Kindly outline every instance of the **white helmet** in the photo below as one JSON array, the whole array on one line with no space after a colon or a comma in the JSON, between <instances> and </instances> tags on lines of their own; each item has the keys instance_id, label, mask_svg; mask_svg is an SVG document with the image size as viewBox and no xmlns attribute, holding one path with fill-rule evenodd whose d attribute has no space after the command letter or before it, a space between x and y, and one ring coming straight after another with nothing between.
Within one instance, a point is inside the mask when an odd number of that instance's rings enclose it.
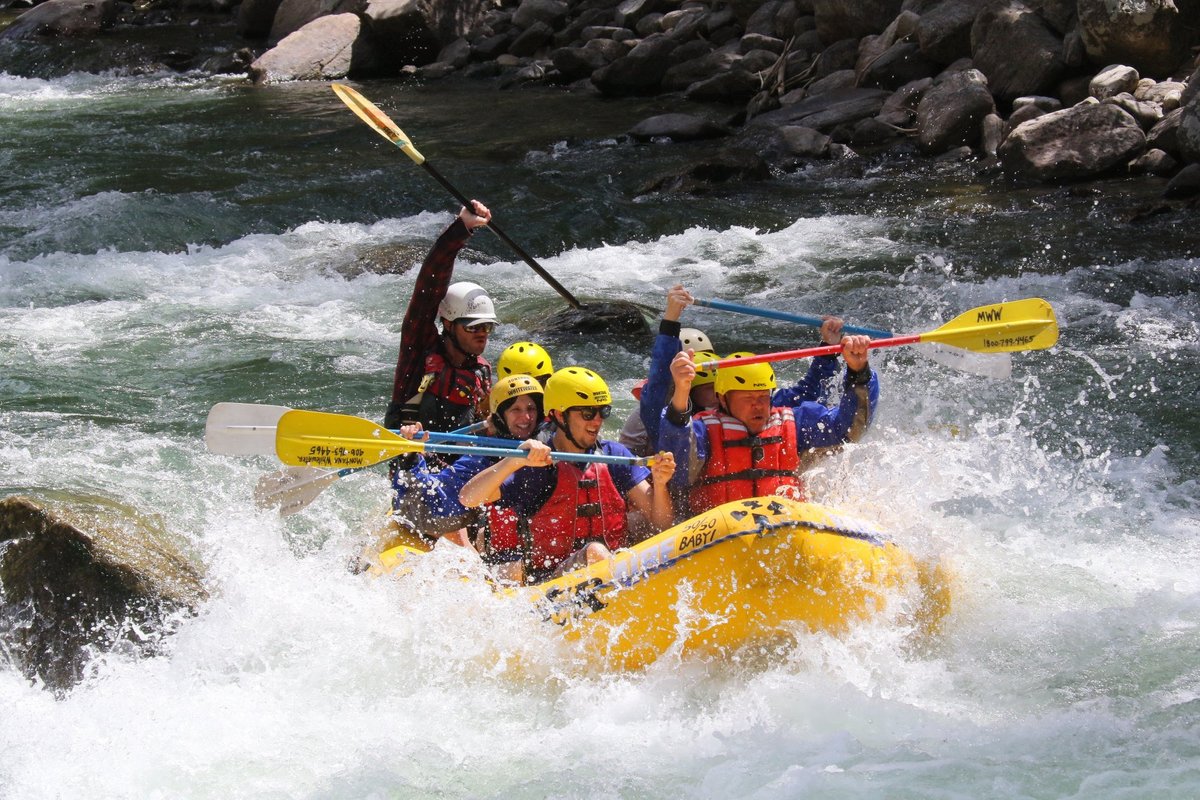
<instances>
[{"instance_id":1,"label":"white helmet","mask_svg":"<svg viewBox=\"0 0 1200 800\"><path fill-rule=\"evenodd\" d=\"M685 327L680 329L679 338L684 349L690 348L697 352L704 351L715 351L710 340L705 333L697 329Z\"/></svg>"},{"instance_id":2,"label":"white helmet","mask_svg":"<svg viewBox=\"0 0 1200 800\"><path fill-rule=\"evenodd\" d=\"M460 320L468 320L472 322L498 322L493 303L483 288L476 283L463 281L451 284L438 308L438 316L452 322Z\"/></svg>"}]
</instances>

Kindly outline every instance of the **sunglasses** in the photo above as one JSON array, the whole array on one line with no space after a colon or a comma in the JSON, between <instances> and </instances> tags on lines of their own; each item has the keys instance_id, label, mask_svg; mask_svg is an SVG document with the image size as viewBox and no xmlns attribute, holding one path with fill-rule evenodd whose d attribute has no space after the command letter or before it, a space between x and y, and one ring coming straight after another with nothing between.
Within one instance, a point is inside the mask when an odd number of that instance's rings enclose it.
<instances>
[{"instance_id":1,"label":"sunglasses","mask_svg":"<svg viewBox=\"0 0 1200 800\"><path fill-rule=\"evenodd\" d=\"M471 323L459 323L463 329L471 333L477 333L481 332L489 334L495 329L497 323L485 321Z\"/></svg>"},{"instance_id":2,"label":"sunglasses","mask_svg":"<svg viewBox=\"0 0 1200 800\"><path fill-rule=\"evenodd\" d=\"M612 413L612 405L605 405L598 407L593 406L589 407L571 407L566 411L578 413L584 421L593 421L598 414L601 419L607 419Z\"/></svg>"}]
</instances>

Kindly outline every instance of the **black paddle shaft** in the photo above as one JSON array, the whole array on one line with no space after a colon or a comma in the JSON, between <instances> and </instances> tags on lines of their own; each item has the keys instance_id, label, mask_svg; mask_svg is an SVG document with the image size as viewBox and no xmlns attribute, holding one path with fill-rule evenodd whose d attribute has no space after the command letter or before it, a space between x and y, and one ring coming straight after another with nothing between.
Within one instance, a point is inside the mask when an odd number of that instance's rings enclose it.
<instances>
[{"instance_id":1,"label":"black paddle shaft","mask_svg":"<svg viewBox=\"0 0 1200 800\"><path fill-rule=\"evenodd\" d=\"M494 222L489 222L487 226L519 256L526 263L568 302L572 308L582 309L583 305L530 255L497 226ZM465 207L474 213L474 205L426 160L421 162L421 166Z\"/></svg>"}]
</instances>

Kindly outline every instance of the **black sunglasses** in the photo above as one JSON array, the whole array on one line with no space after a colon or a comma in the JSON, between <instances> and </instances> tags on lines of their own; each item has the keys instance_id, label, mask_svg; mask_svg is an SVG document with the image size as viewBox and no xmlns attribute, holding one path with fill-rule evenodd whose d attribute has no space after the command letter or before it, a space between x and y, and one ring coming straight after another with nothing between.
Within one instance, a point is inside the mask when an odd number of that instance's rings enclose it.
<instances>
[{"instance_id":1,"label":"black sunglasses","mask_svg":"<svg viewBox=\"0 0 1200 800\"><path fill-rule=\"evenodd\" d=\"M572 407L566 410L569 412L577 412L584 421L593 421L598 414L601 419L607 419L612 413L612 405L605 405L598 407L593 406L585 407Z\"/></svg>"},{"instance_id":2,"label":"black sunglasses","mask_svg":"<svg viewBox=\"0 0 1200 800\"><path fill-rule=\"evenodd\" d=\"M487 321L482 321L471 323L458 322L464 330L473 333L482 332L490 334L496 328L496 323Z\"/></svg>"}]
</instances>

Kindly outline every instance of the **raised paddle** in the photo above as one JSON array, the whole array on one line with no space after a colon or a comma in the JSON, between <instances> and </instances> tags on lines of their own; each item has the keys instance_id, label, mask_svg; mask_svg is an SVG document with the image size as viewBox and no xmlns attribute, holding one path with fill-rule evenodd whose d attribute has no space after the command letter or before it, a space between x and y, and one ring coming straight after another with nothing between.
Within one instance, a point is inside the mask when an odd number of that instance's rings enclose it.
<instances>
[{"instance_id":1,"label":"raised paddle","mask_svg":"<svg viewBox=\"0 0 1200 800\"><path fill-rule=\"evenodd\" d=\"M286 464L300 466L317 466L336 469L365 467L386 461L396 456L411 453L433 452L450 454L526 458L529 451L516 448L479 447L411 440L396 434L369 420L351 416L321 412L294 410L283 415L279 421L276 434L276 455ZM613 464L648 465L654 462L655 456L642 458L594 453L572 453L555 451L554 458L565 461L594 462Z\"/></svg>"},{"instance_id":2,"label":"raised paddle","mask_svg":"<svg viewBox=\"0 0 1200 800\"><path fill-rule=\"evenodd\" d=\"M413 161L423 168L457 200L468 209L474 209L473 205L464 195L433 167L423 155L416 149L411 140L385 113L355 90L343 84L333 83L331 87L337 96L363 121L383 137L397 146ZM584 306L530 255L497 226L493 220L486 225L541 277L565 299L572 308L580 309Z\"/></svg>"},{"instance_id":3,"label":"raised paddle","mask_svg":"<svg viewBox=\"0 0 1200 800\"><path fill-rule=\"evenodd\" d=\"M929 343L922 351L931 359L940 364L969 373L1002 380L1008 378L1012 371L1011 356L1007 353L977 353L938 343ZM693 303L700 306L736 313L795 323L819 328L824 320L819 317L758 308L725 301L696 298ZM896 334L888 331L852 325L843 325L842 332L846 334L866 335L876 339L894 338Z\"/></svg>"},{"instance_id":4,"label":"raised paddle","mask_svg":"<svg viewBox=\"0 0 1200 800\"><path fill-rule=\"evenodd\" d=\"M933 331L869 341L868 348L877 348L936 342L977 352L1016 352L1049 348L1058 341L1058 326L1052 307L1045 300L1033 298L980 307L966 312ZM696 366L706 369L779 361L841 353L843 344L702 362Z\"/></svg>"}]
</instances>

